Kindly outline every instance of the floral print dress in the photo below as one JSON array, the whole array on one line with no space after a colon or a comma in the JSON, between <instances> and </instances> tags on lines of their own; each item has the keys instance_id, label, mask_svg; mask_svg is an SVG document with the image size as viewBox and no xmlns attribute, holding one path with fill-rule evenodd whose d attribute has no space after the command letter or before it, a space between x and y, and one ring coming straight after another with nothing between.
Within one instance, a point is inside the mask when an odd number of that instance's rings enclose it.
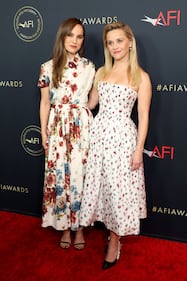
<instances>
[{"instance_id":1,"label":"floral print dress","mask_svg":"<svg viewBox=\"0 0 187 281\"><path fill-rule=\"evenodd\" d=\"M92 114L87 107L88 95L92 85L95 73L95 69L93 63L85 58L76 55L73 60L69 60L65 67L62 79L58 88L51 87L52 73L52 60L41 65L40 75L38 85L40 88L50 86L50 100L51 106L48 124L48 131L49 135L48 142L48 148L46 152L45 163L44 191L42 225L44 227L51 226L58 230L65 230L69 228L76 231L79 226L79 217L81 201L83 189L83 182L85 175L85 171L87 160L89 144L89 131L92 120Z\"/></svg>"},{"instance_id":2,"label":"floral print dress","mask_svg":"<svg viewBox=\"0 0 187 281\"><path fill-rule=\"evenodd\" d=\"M140 226L140 219L146 217L146 201L143 164L138 170L132 171L130 164L131 157L136 147L137 133L137 129L130 116L135 102L137 98L137 92L130 87L106 82L99 82L98 87L100 109L98 113L94 119L91 127L90 136L90 145L85 182L81 207L80 220L80 225L85 226L92 225L94 221L100 221L104 223L107 228L120 236L135 234L139 234Z\"/></svg>"}]
</instances>

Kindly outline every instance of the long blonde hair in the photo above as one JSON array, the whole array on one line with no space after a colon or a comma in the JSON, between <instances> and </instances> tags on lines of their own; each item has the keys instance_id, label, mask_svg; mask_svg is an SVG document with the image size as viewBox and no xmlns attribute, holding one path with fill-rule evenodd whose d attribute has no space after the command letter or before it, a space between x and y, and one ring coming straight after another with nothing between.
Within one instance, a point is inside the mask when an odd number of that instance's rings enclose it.
<instances>
[{"instance_id":1,"label":"long blonde hair","mask_svg":"<svg viewBox=\"0 0 187 281\"><path fill-rule=\"evenodd\" d=\"M58 86L60 80L61 82L64 67L67 61L67 55L64 46L65 37L68 35L77 24L82 26L84 39L85 39L85 31L84 27L82 23L79 19L75 18L70 18L61 23L60 25L57 32L54 46L53 51L53 64L52 83L55 88L59 87ZM83 53L83 49L84 41L83 39L83 43L79 51L79 54L81 57Z\"/></svg>"},{"instance_id":2,"label":"long blonde hair","mask_svg":"<svg viewBox=\"0 0 187 281\"><path fill-rule=\"evenodd\" d=\"M112 68L113 64L113 59L108 50L107 45L107 36L108 32L116 29L120 29L123 30L126 36L131 42L132 46L129 50L129 63L127 71L129 82L130 85L136 88L138 87L141 81L141 75L140 66L138 62L137 54L136 41L134 35L130 26L121 22L117 22L115 23L111 23L106 25L103 31L103 41L104 51L105 63L98 71L95 80L94 84L97 85L97 83L105 77Z\"/></svg>"}]
</instances>

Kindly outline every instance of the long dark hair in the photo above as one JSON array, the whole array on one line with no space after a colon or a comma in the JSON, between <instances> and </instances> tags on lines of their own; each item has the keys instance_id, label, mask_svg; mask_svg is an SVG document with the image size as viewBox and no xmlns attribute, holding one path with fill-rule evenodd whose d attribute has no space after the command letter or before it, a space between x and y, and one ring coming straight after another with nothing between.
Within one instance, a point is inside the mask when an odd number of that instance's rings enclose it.
<instances>
[{"instance_id":1,"label":"long dark hair","mask_svg":"<svg viewBox=\"0 0 187 281\"><path fill-rule=\"evenodd\" d=\"M70 18L61 23L60 25L57 32L53 52L53 65L52 82L54 87L57 88L58 86L59 81L62 79L63 69L67 61L67 55L64 46L65 37L69 34L76 25L78 25L82 26L84 39L83 38L83 43L79 51L80 56L82 56L85 37L85 29L82 23L79 19L75 18Z\"/></svg>"}]
</instances>

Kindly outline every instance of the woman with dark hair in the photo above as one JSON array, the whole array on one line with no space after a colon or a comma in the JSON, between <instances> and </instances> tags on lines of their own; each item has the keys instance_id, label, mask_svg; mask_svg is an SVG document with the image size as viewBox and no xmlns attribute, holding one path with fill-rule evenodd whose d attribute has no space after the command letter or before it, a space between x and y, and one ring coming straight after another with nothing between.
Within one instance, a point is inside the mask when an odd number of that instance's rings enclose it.
<instances>
[{"instance_id":1,"label":"woman with dark hair","mask_svg":"<svg viewBox=\"0 0 187 281\"><path fill-rule=\"evenodd\" d=\"M130 27L122 22L108 24L104 27L103 40L105 59L105 64L97 71L93 89L91 92L88 105L91 110L99 103L99 111L92 123L90 134L90 145L86 176L81 208L80 223L83 226L92 225L96 220L104 223L110 234L108 244L106 248L106 255L103 264L103 269L107 269L115 265L120 253L120 237L126 235L139 234L140 228L140 219L146 218L146 202L143 163L143 151L148 129L149 117L149 113L152 91L151 82L149 76L140 66L138 62L135 37ZM131 117L131 112L137 99L138 123L137 129Z\"/></svg>"},{"instance_id":2,"label":"woman with dark hair","mask_svg":"<svg viewBox=\"0 0 187 281\"><path fill-rule=\"evenodd\" d=\"M43 206L42 227L46 227L51 226L57 230L63 231L60 242L60 246L65 249L69 248L72 240L71 231L75 231L74 247L79 250L84 248L85 242L83 233L83 229L79 227L79 218L83 187L83 182L85 175L89 143L89 130L92 119L92 114L87 105L89 91L90 91L95 73L95 69L93 63L82 56L85 37L85 32L84 27L80 20L76 18L69 18L60 25L57 32L52 59L42 64L39 77L38 86L41 90L40 116L42 143L45 151L45 166L44 189Z\"/></svg>"}]
</instances>

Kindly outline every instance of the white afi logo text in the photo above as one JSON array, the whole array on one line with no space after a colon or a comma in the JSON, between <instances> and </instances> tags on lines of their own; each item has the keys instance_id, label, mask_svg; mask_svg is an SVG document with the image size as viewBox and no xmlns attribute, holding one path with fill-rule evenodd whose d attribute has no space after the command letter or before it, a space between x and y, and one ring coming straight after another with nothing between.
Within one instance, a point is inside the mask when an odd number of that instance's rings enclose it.
<instances>
[{"instance_id":1,"label":"white afi logo text","mask_svg":"<svg viewBox=\"0 0 187 281\"><path fill-rule=\"evenodd\" d=\"M159 26L157 25L166 26L170 26L172 22L179 26L181 21L181 11L179 10L168 10L166 14L164 16L164 14L161 10L159 14L156 18L152 18L150 17L145 15L144 17L146 18L142 19L140 20L151 24L154 26Z\"/></svg>"}]
</instances>

